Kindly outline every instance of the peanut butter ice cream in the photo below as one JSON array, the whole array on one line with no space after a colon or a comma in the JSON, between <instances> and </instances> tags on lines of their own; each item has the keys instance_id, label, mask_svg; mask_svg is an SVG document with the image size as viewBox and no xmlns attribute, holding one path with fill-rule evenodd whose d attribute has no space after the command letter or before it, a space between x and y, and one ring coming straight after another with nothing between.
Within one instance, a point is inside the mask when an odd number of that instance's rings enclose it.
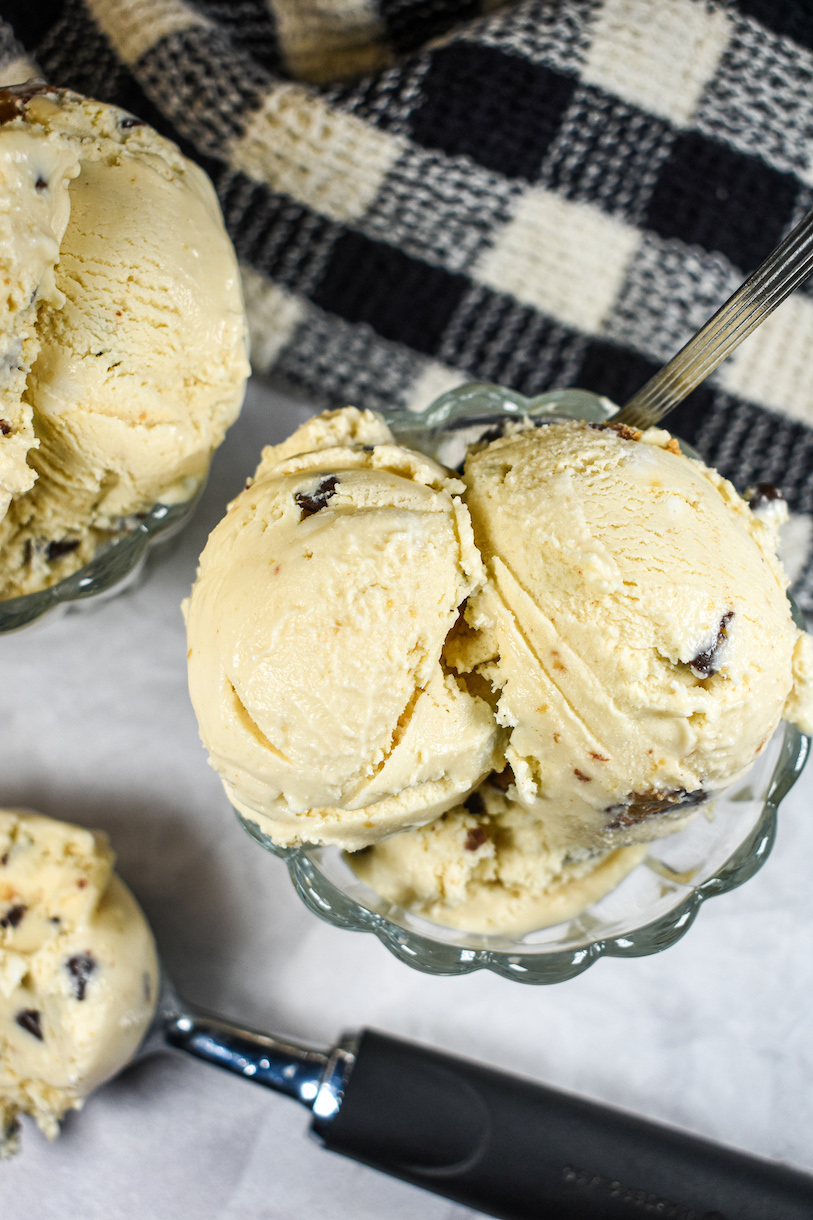
<instances>
[{"instance_id":1,"label":"peanut butter ice cream","mask_svg":"<svg viewBox=\"0 0 813 1220\"><path fill-rule=\"evenodd\" d=\"M702 805L739 778L762 752L783 716L808 733L813 729L813 641L794 624L776 548L781 505L756 513L716 471L685 455L668 432L570 422L510 424L510 434L472 450L460 480L427 458L394 444L381 418L349 409L320 416L264 455L255 480L237 499L208 542L188 607L190 689L204 743L234 805L277 844L328 843L346 848L356 873L384 896L441 924L511 936L567 918L605 893L642 857L642 845L684 827Z\"/></svg>"},{"instance_id":2,"label":"peanut butter ice cream","mask_svg":"<svg viewBox=\"0 0 813 1220\"><path fill-rule=\"evenodd\" d=\"M475 675L490 684L497 698L495 716L508 733L504 760L512 769L517 799L564 842L596 850L649 840L676 829L706 799L738 778L762 751L783 716L809 732L813 724L811 681L813 641L793 623L772 523L758 518L730 484L705 465L682 454L676 441L660 428L642 432L574 423L554 424L500 439L469 458L464 478L476 544L487 568L487 581L468 601L463 625L444 653L464 682Z\"/></svg>"},{"instance_id":3,"label":"peanut butter ice cream","mask_svg":"<svg viewBox=\"0 0 813 1220\"><path fill-rule=\"evenodd\" d=\"M239 412L248 373L246 328L238 269L212 185L202 170L181 155L177 147L128 113L63 90L35 86L0 90L0 162L15 165L17 192L30 222L11 231L7 244L13 292L23 297L37 277L43 285L28 308L30 357L4 377L3 395L18 402L17 414L34 429L28 445L10 406L2 408L12 428L0 441L0 476L16 435L27 452L25 477L9 487L11 501L0 526L0 597L11 597L49 585L86 562L100 542L121 527L123 520L160 502L171 505L191 499L205 477L212 453ZM29 253L34 229L47 232L38 245L53 261L42 273Z\"/></svg>"},{"instance_id":4,"label":"peanut butter ice cream","mask_svg":"<svg viewBox=\"0 0 813 1220\"><path fill-rule=\"evenodd\" d=\"M327 413L306 424L282 445L265 449L257 473L210 536L187 608L190 692L204 743L234 806L279 844L330 843L354 849L404 827L424 823L452 806L499 763L502 734L488 702L443 667L441 652L463 602L483 581L483 569L460 496L462 484L430 459L397 445L379 416L349 409Z\"/></svg>"},{"instance_id":5,"label":"peanut butter ice cream","mask_svg":"<svg viewBox=\"0 0 813 1220\"><path fill-rule=\"evenodd\" d=\"M615 887L645 856L647 845L636 845L607 850L590 850L559 843L543 821L494 783L486 782L463 803L426 825L401 832L346 857L355 874L382 897L433 922L462 930L489 935L512 936L560 923L582 912Z\"/></svg>"},{"instance_id":6,"label":"peanut butter ice cream","mask_svg":"<svg viewBox=\"0 0 813 1220\"><path fill-rule=\"evenodd\" d=\"M27 811L0 810L0 1156L15 1151L18 1114L30 1114L50 1139L58 1133L59 1121L69 1109L80 1109L86 1096L130 1061L149 1026L158 998L158 963L150 929L132 894L113 872L114 856L104 835Z\"/></svg>"}]
</instances>

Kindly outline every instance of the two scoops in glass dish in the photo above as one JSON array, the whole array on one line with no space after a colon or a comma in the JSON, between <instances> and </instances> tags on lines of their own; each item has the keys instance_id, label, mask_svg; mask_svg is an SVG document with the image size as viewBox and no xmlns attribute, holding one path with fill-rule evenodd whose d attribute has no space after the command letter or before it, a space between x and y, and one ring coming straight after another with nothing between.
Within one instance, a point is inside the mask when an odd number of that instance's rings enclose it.
<instances>
[{"instance_id":1,"label":"two scoops in glass dish","mask_svg":"<svg viewBox=\"0 0 813 1220\"><path fill-rule=\"evenodd\" d=\"M813 715L813 645L789 599L775 548L784 503L764 486L744 498L667 432L612 424L613 404L581 391L558 391L531 400L491 385L453 389L421 413L326 412L264 452L257 471L209 538L186 610L190 691L204 745L245 830L285 862L301 898L317 915L343 928L373 932L398 958L424 971L448 975L483 968L528 983L561 982L603 955L634 956L659 951L683 936L704 900L743 883L771 851L778 806L805 764Z\"/></svg>"}]
</instances>

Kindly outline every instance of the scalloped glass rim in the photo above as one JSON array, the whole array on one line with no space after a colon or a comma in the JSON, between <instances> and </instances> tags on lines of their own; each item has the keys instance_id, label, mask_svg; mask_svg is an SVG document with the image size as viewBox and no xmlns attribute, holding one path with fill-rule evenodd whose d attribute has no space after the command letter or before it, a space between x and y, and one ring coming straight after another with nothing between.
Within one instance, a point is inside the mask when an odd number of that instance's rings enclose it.
<instances>
[{"instance_id":1,"label":"scalloped glass rim","mask_svg":"<svg viewBox=\"0 0 813 1220\"><path fill-rule=\"evenodd\" d=\"M459 975L485 968L503 977L528 984L553 984L575 977L601 957L638 957L660 952L677 942L688 930L705 900L738 888L764 865L774 843L778 805L799 777L807 759L810 741L793 726L786 724L780 726L779 754L759 816L734 852L701 884L689 887L684 896L659 917L614 936L597 936L591 940L586 923L583 942L567 949L550 951L545 945L524 944L521 939L508 946L501 938L453 932L412 916L368 891L372 900L369 907L341 889L324 873L319 856L324 849L314 847L279 848L246 816L234 811L245 830L263 847L284 861L300 898L313 913L332 925L348 930L373 933L396 957L414 968L436 975ZM410 920L426 929L425 934L400 922ZM678 836L656 841L663 845Z\"/></svg>"},{"instance_id":2,"label":"scalloped glass rim","mask_svg":"<svg viewBox=\"0 0 813 1220\"><path fill-rule=\"evenodd\" d=\"M191 500L171 506L158 503L141 519L99 547L89 563L50 587L14 598L0 601L0 635L28 626L45 615L93 600L97 603L117 595L136 581L141 573L149 548L156 543L167 541L185 526L195 511L205 486L205 479Z\"/></svg>"},{"instance_id":3,"label":"scalloped glass rim","mask_svg":"<svg viewBox=\"0 0 813 1220\"><path fill-rule=\"evenodd\" d=\"M755 810L750 819L742 815L742 835L710 874L697 884L668 868L661 897L673 896L672 905L633 927L615 928L613 934L597 935L602 920L592 915L624 890L647 862L640 864L612 893L578 918L556 927L574 932L565 949L524 937L513 940L459 932L432 924L388 902L357 880L345 864L344 873L336 867L337 850L320 847L279 848L248 816L235 811L242 826L263 847L284 861L300 898L313 913L337 927L374 934L396 957L414 968L437 975L458 975L484 968L508 979L529 984L551 984L575 977L601 957L638 957L662 951L684 936L705 899L731 891L752 877L767 860L774 842L778 806L803 771L811 742L795 726L782 722L768 747L749 772L715 800L715 806L750 802ZM583 390L555 391L530 399L495 386L474 383L446 393L421 413L393 412L384 415L399 440L441 459L449 434L471 427L488 427L496 417L566 417L602 422L614 414L613 403ZM703 833L703 822L719 821L719 812L706 820L702 810L684 831L652 843L650 851L684 842ZM804 627L803 615L791 598L794 620ZM556 932L549 928L530 937ZM753 796L754 784L764 792Z\"/></svg>"}]
</instances>

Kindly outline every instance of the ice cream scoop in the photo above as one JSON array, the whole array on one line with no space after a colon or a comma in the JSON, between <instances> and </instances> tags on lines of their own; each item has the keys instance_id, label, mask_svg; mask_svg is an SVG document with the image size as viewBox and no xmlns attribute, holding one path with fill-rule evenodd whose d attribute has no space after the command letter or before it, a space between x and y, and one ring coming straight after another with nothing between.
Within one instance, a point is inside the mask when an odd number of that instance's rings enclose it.
<instances>
[{"instance_id":1,"label":"ice cream scoop","mask_svg":"<svg viewBox=\"0 0 813 1220\"><path fill-rule=\"evenodd\" d=\"M561 846L597 850L650 840L675 829L705 800L740 776L764 748L783 715L808 733L813 725L812 640L792 620L784 575L776 557L776 533L769 522L756 516L727 480L681 452L677 442L662 430L637 431L573 421L517 431L473 453L466 465L464 498L488 578L472 596L443 654L465 682L471 675L489 683L497 696L496 718L509 732L504 756L512 772L511 793Z\"/></svg>"},{"instance_id":2,"label":"ice cream scoop","mask_svg":"<svg viewBox=\"0 0 813 1220\"><path fill-rule=\"evenodd\" d=\"M570 839L557 842L556 830L489 780L462 804L422 827L403 831L345 857L356 875L383 898L432 922L474 933L512 937L563 922L583 912L610 891L644 858L648 846L639 844L615 849L577 848ZM494 776L497 783L507 783L507 777Z\"/></svg>"},{"instance_id":3,"label":"ice cream scoop","mask_svg":"<svg viewBox=\"0 0 813 1220\"><path fill-rule=\"evenodd\" d=\"M158 992L158 966L153 939L145 919L130 891L113 872L114 857L105 835L26 811L0 810L0 1153L14 1149L17 1113L30 1113L46 1135L53 1137L66 1110L80 1108L87 1094L121 1069L135 1053L154 1015Z\"/></svg>"},{"instance_id":4,"label":"ice cream scoop","mask_svg":"<svg viewBox=\"0 0 813 1220\"><path fill-rule=\"evenodd\" d=\"M476 689L467 690L444 665L441 652L463 602L482 583L483 571L460 495L464 486L434 461L396 444L380 417L350 408L325 414L302 426L284 444L266 449L256 474L209 537L187 607L189 687L203 742L234 806L279 843L323 842L353 848L438 815L459 801L499 762L502 733L487 702Z\"/></svg>"},{"instance_id":5,"label":"ice cream scoop","mask_svg":"<svg viewBox=\"0 0 813 1220\"><path fill-rule=\"evenodd\" d=\"M22 362L12 362L0 377L1 411L11 430L0 438L0 492L4 453L26 462L25 478L10 481L0 529L0 597L13 597L51 585L86 563L100 542L121 528L124 520L161 502L170 505L190 500L205 477L212 453L239 412L248 371L246 327L237 262L209 178L171 143L131 114L65 90L38 85L0 90L0 164L13 167L0 182L0 214L12 217L0 239L12 286L11 303L0 312L0 332L7 330L12 347L22 332L27 344ZM11 309L18 296L26 311Z\"/></svg>"},{"instance_id":6,"label":"ice cream scoop","mask_svg":"<svg viewBox=\"0 0 813 1220\"><path fill-rule=\"evenodd\" d=\"M28 462L29 451L36 445L31 404L25 398L26 380L42 346L36 325L38 310L46 304L58 308L65 302L55 283L54 270L70 212L68 184L80 171L76 151L66 139L41 130L27 131L19 128L9 129L0 143L0 271L5 289L4 307L0 311L0 521L14 498L31 488L36 474ZM12 110L15 115L17 98L22 108L24 95L17 92ZM0 98L0 119L7 117Z\"/></svg>"},{"instance_id":7,"label":"ice cream scoop","mask_svg":"<svg viewBox=\"0 0 813 1220\"><path fill-rule=\"evenodd\" d=\"M813 1179L784 1166L761 1161L480 1065L369 1030L345 1036L332 1049L314 1049L291 1039L255 1032L197 1010L179 998L164 974L158 992L155 951L146 921L128 891L111 875L112 854L104 836L31 813L5 810L0 816L0 888L12 902L0 920L4 940L0 1020L0 1105L7 1129L6 1152L16 1137L16 1113L30 1112L49 1135L56 1135L60 1116L131 1059L173 1048L300 1101L312 1112L311 1130L324 1146L464 1204L504 1218L536 1218L544 1211L592 1220L607 1183L634 1181L636 1190L609 1193L617 1220L640 1215L640 1195L698 1216L722 1209L743 1219L802 1220L813 1206ZM572 1166L591 1166L590 1190L584 1189L583 1171Z\"/></svg>"}]
</instances>

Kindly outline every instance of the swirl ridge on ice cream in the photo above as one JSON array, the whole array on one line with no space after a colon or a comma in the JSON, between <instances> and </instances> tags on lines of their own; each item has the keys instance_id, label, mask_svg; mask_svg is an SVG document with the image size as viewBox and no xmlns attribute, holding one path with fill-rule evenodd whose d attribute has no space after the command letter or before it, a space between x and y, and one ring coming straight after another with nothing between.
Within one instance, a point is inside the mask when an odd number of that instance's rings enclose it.
<instances>
[{"instance_id":1,"label":"swirl ridge on ice cream","mask_svg":"<svg viewBox=\"0 0 813 1220\"><path fill-rule=\"evenodd\" d=\"M499 761L501 733L488 702L468 689L442 664L442 648L465 600L482 582L483 571L460 495L462 484L430 459L396 445L380 417L351 409L328 413L302 426L286 443L265 449L256 475L209 538L187 608L190 692L204 742L234 805L280 843L325 842L358 848L392 831L429 820L464 797Z\"/></svg>"},{"instance_id":2,"label":"swirl ridge on ice cream","mask_svg":"<svg viewBox=\"0 0 813 1220\"><path fill-rule=\"evenodd\" d=\"M674 832L753 763L784 716L808 733L813 726L813 641L794 624L776 548L782 505L757 514L719 474L686 455L668 432L569 422L511 424L505 436L473 448L461 478L393 442L380 418L348 409L319 416L265 455L256 476L209 539L188 606L190 690L203 740L233 802L278 844L333 843L358 853L350 862L382 895L453 926L499 933L548 923L601 895L642 857L638 845Z\"/></svg>"},{"instance_id":3,"label":"swirl ridge on ice cream","mask_svg":"<svg viewBox=\"0 0 813 1220\"><path fill-rule=\"evenodd\" d=\"M686 457L666 431L652 428L643 434L575 423L554 424L503 438L469 457L464 478L475 538L489 577L466 606L467 627L446 652L459 672L481 675L499 692L497 719L509 729L506 758L513 771L518 799L585 845L598 847L651 838L658 822L664 826L739 776L764 747L783 715L811 729L809 682L793 683L811 649L811 639L793 623L772 526L754 515L732 485L698 461Z\"/></svg>"},{"instance_id":4,"label":"swirl ridge on ice cream","mask_svg":"<svg viewBox=\"0 0 813 1220\"><path fill-rule=\"evenodd\" d=\"M11 597L47 586L86 562L100 541L126 517L146 511L157 502L172 504L189 501L205 476L212 453L239 412L248 373L247 334L238 267L213 188L205 173L150 127L120 109L42 84L0 90L0 263L10 287L0 306L0 332L6 356L0 382L0 547L0 597Z\"/></svg>"}]
</instances>

